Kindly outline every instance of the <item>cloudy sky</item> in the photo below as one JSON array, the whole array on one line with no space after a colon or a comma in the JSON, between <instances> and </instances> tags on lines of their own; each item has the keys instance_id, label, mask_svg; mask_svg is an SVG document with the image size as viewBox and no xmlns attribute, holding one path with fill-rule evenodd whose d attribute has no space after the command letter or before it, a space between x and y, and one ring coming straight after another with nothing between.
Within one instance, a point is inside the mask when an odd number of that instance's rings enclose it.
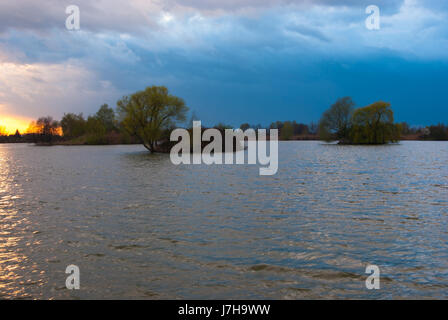
<instances>
[{"instance_id":1,"label":"cloudy sky","mask_svg":"<svg viewBox=\"0 0 448 320\"><path fill-rule=\"evenodd\" d=\"M184 98L190 108L206 125L221 122L237 125L243 122L268 124L272 121L289 119L307 123L318 120L321 113L338 97L350 95L360 107L381 99L391 102L397 120L419 125L448 121L448 104L445 98L448 76L448 1L440 0L151 0L102 0L98 1L82 0L0 1L0 124L24 122L39 116L51 115L58 119L66 112L92 114L103 102L115 106L118 98L151 85L166 85L173 94ZM380 30L368 30L365 25L367 5L380 7L381 19ZM76 4L80 10L80 31L66 30L66 8Z\"/></svg>"}]
</instances>

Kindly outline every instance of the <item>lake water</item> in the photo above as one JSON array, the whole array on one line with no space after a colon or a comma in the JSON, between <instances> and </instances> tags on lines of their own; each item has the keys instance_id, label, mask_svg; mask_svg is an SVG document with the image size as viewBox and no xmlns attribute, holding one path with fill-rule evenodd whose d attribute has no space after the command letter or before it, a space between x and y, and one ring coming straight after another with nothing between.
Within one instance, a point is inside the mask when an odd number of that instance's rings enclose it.
<instances>
[{"instance_id":1,"label":"lake water","mask_svg":"<svg viewBox=\"0 0 448 320\"><path fill-rule=\"evenodd\" d=\"M448 142L406 142L396 145L370 147L325 145L319 142L279 142L279 170L276 176L258 176L258 165L173 166L168 155L148 155L142 146L68 147L38 147L30 145L0 145L0 298L149 299L181 298L196 299L290 299L359 298L367 299L424 298L448 298ZM65 268L72 263L80 267L81 274L81 290L70 291L65 288ZM378 265L381 271L381 290L367 290L365 269L368 264Z\"/></svg>"}]
</instances>

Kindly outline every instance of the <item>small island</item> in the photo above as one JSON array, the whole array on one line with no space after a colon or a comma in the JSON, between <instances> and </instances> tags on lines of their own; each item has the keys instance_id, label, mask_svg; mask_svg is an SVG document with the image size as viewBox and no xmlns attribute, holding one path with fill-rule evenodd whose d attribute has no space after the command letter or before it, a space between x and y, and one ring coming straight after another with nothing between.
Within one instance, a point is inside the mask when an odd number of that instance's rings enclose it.
<instances>
[{"instance_id":1,"label":"small island","mask_svg":"<svg viewBox=\"0 0 448 320\"><path fill-rule=\"evenodd\" d=\"M50 116L42 117L31 123L26 133L22 134L17 130L14 135L8 135L0 123L0 143L34 143L41 146L63 145L67 146L82 145L103 145L142 144L149 152L168 153L175 142L170 141L170 133L179 126L192 131L192 121L199 120L193 111L189 121L186 120L189 109L183 99L170 94L165 86L150 86L143 90L124 97L118 101L116 111L104 103L96 113L85 118L83 114L65 113L60 121L56 121ZM244 122L239 128L244 131L248 129L267 129L267 139L269 139L269 129L278 129L280 141L320 140L330 142L336 142L341 145L375 145L395 143L401 140L448 140L448 126L441 124L424 127L411 127L405 122L395 123L391 103L379 101L365 107L355 108L355 104L351 97L344 97L339 99L327 110L323 113L318 123L305 124L294 121L277 121L264 128L261 124L252 125ZM222 131L235 128L230 125L220 123L212 127Z\"/></svg>"},{"instance_id":2,"label":"small island","mask_svg":"<svg viewBox=\"0 0 448 320\"><path fill-rule=\"evenodd\" d=\"M323 115L319 123L319 134L322 140L329 141L338 141L339 144L355 144L374 145L398 142L400 139L402 129L400 124L394 123L394 117L390 103L379 101L365 107L354 109L355 102L349 97L344 97L336 101Z\"/></svg>"}]
</instances>

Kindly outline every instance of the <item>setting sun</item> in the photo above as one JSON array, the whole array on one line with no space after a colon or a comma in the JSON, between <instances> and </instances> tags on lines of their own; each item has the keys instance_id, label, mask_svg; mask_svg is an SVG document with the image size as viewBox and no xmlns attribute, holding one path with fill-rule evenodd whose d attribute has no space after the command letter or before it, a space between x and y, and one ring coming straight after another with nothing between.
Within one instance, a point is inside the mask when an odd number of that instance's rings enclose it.
<instances>
[{"instance_id":1,"label":"setting sun","mask_svg":"<svg viewBox=\"0 0 448 320\"><path fill-rule=\"evenodd\" d=\"M0 115L0 133L4 133L10 135L10 134L14 134L18 129L20 133L24 133L26 132L29 125L32 120L24 118Z\"/></svg>"}]
</instances>

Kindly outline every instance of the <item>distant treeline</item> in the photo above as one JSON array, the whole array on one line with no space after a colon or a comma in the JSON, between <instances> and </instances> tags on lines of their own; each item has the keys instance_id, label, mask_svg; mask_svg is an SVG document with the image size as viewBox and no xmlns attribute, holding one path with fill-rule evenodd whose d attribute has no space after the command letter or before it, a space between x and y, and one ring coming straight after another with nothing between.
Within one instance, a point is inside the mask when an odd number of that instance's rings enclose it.
<instances>
[{"instance_id":1,"label":"distant treeline","mask_svg":"<svg viewBox=\"0 0 448 320\"><path fill-rule=\"evenodd\" d=\"M63 118L59 121L54 120L51 116L42 117L30 124L26 133L22 135L17 131L15 135L5 136L7 135L0 135L0 143L5 142L15 143L24 142L42 144L91 145L126 144L139 143L136 139L132 137L121 127L120 123L116 118L116 112L106 104L103 104L96 114L88 116L86 119L82 113L78 114L70 113L64 114Z\"/></svg>"},{"instance_id":2,"label":"distant treeline","mask_svg":"<svg viewBox=\"0 0 448 320\"><path fill-rule=\"evenodd\" d=\"M121 124L117 119L115 111L106 104L105 104L100 107L96 114L84 118L83 114L75 114L71 113L65 114L60 122L60 127L62 131L63 139L68 144L104 145L111 144L126 144L139 143L133 137L124 130Z\"/></svg>"},{"instance_id":3,"label":"distant treeline","mask_svg":"<svg viewBox=\"0 0 448 320\"><path fill-rule=\"evenodd\" d=\"M76 114L70 113L65 115L61 121L54 123L51 117L47 117L41 118L31 124L26 133L22 134L17 130L15 134L7 135L4 131L0 133L0 143L53 143L69 145L98 145L121 144L139 144L138 140L127 133L116 120L112 121L108 120L104 121L96 116L89 116L86 120L82 114ZM256 125L251 125L247 123L243 123L239 129L246 130L250 128L257 130L260 129L279 129L279 140L319 140L318 124L312 123L308 125L294 121L275 121L268 126ZM442 123L425 127L417 126L411 126L405 122L399 123L401 130L400 140L417 140L440 141L448 141L448 125ZM213 127L220 129L229 129L234 127L220 123Z\"/></svg>"},{"instance_id":4,"label":"distant treeline","mask_svg":"<svg viewBox=\"0 0 448 320\"><path fill-rule=\"evenodd\" d=\"M82 114L66 113L60 121L56 121L50 116L40 118L30 124L26 132L22 134L18 131L13 135L0 134L0 143L26 143L49 144L76 145L97 145L120 144L136 144L141 142L125 128L123 122L119 120L118 113L106 104L103 104L95 114L86 117ZM309 125L292 121L276 121L265 127L259 124L255 125L251 125L247 123L243 123L240 127L244 131L250 128L257 130L260 129L278 129L280 140L317 140L317 124L312 123ZM234 129L234 127L226 124L220 123L212 127L220 130L229 129ZM191 128L193 117L185 127Z\"/></svg>"},{"instance_id":5,"label":"distant treeline","mask_svg":"<svg viewBox=\"0 0 448 320\"><path fill-rule=\"evenodd\" d=\"M354 108L355 104L350 97L344 97L339 99L327 110L323 114L319 122L319 139L327 141L337 141L341 144L382 144L404 140L448 140L448 127L443 124L433 125L423 128L412 128L406 122L398 123L394 123L394 114L389 102L378 101L364 107Z\"/></svg>"},{"instance_id":6,"label":"distant treeline","mask_svg":"<svg viewBox=\"0 0 448 320\"><path fill-rule=\"evenodd\" d=\"M279 129L279 140L318 140L318 128L316 123L307 124L299 123L295 121L277 121L270 124L268 128L264 128L260 125L251 126L247 123L242 124L239 129L245 130L249 128L256 129Z\"/></svg>"},{"instance_id":7,"label":"distant treeline","mask_svg":"<svg viewBox=\"0 0 448 320\"><path fill-rule=\"evenodd\" d=\"M124 98L117 103L119 109L115 110L106 104L102 105L96 113L87 117L82 114L66 113L60 121L56 121L51 116L42 117L31 123L27 131L23 135L18 131L12 135L7 135L2 127L0 118L0 143L20 143L84 145L133 144L142 143L151 151L157 150L161 141L168 141L170 132L175 126L175 122L169 120L187 111L181 99L169 95L165 87L148 87L147 89ZM250 128L255 129L279 129L279 140L336 140L343 143L368 144L386 143L401 140L448 140L448 125L440 124L423 127L412 127L405 122L393 123L393 113L389 104L381 101L366 107L354 109L354 104L349 96L338 100L323 114L318 124L314 123L306 124L293 121L277 121L264 128L261 124L253 125L246 123L241 124L240 128L244 131ZM160 106L143 105L135 104L135 101L163 101L168 106L167 111ZM219 123L213 127L222 130L235 128L224 123ZM195 115L184 127L190 128ZM150 114L149 118L145 118L144 114ZM162 119L167 119L167 123L162 123ZM183 114L179 119L186 120Z\"/></svg>"},{"instance_id":8,"label":"distant treeline","mask_svg":"<svg viewBox=\"0 0 448 320\"><path fill-rule=\"evenodd\" d=\"M402 128L402 140L425 140L440 141L444 141L448 140L448 125L440 123L436 125L432 125L425 127L412 127L405 122L401 122L400 124Z\"/></svg>"}]
</instances>

